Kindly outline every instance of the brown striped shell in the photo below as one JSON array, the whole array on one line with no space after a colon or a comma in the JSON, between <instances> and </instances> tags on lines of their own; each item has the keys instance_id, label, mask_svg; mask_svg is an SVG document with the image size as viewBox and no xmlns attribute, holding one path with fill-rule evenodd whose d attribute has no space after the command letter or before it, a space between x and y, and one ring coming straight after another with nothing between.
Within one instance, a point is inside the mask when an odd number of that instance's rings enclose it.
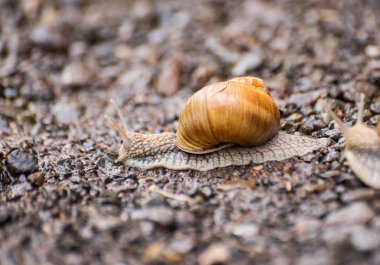
<instances>
[{"instance_id":1,"label":"brown striped shell","mask_svg":"<svg viewBox=\"0 0 380 265\"><path fill-rule=\"evenodd\" d=\"M228 81L216 83L205 87L194 94L187 102L180 116L178 128L176 136L176 143L177 147L186 152L193 153L206 153L215 151L220 149L220 145L227 144L235 144L245 146L255 146L263 144L273 137L278 131L280 127L280 115L279 110L262 79L251 77L238 77Z\"/></svg>"}]
</instances>

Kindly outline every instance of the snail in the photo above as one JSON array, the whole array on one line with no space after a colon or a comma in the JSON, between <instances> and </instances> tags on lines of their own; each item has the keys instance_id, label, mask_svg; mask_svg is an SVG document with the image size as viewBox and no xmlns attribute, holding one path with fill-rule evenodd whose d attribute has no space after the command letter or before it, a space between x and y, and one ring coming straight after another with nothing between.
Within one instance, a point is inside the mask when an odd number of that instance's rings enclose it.
<instances>
[{"instance_id":1,"label":"snail","mask_svg":"<svg viewBox=\"0 0 380 265\"><path fill-rule=\"evenodd\" d=\"M113 118L106 116L121 137L123 142L119 150L119 156L116 162L123 162L126 166L137 167L143 170L160 167L177 170L187 169L205 171L221 167L245 165L252 163L262 163L268 161L278 161L297 156L302 156L308 153L326 146L329 139L315 139L307 137L288 134L280 131L280 112L263 80L253 77L239 77L230 80L209 85L196 92L186 103L179 119L178 131L174 133L146 134L131 132L123 121L120 126ZM119 119L124 121L121 112L113 101L117 110Z\"/></svg>"},{"instance_id":2,"label":"snail","mask_svg":"<svg viewBox=\"0 0 380 265\"><path fill-rule=\"evenodd\" d=\"M368 128L363 122L364 103L365 99L364 95L361 93L358 108L357 121L354 126L347 128L341 119L332 111L328 105L326 105L327 112L330 116L337 124L346 139L345 146L343 153L350 167L360 180L369 186L380 190L380 120L378 123L376 129Z\"/></svg>"}]
</instances>

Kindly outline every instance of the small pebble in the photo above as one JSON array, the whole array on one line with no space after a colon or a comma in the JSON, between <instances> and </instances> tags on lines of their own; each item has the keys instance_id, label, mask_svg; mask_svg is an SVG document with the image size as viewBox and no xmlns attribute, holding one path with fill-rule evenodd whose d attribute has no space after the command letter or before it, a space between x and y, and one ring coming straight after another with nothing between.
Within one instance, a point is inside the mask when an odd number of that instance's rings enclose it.
<instances>
[{"instance_id":1,"label":"small pebble","mask_svg":"<svg viewBox=\"0 0 380 265\"><path fill-rule=\"evenodd\" d=\"M292 264L299 265L319 265L334 264L334 257L329 257L332 255L327 252L327 250L320 250L309 253L305 251L305 253L300 253L300 257L294 257L298 260Z\"/></svg>"},{"instance_id":2,"label":"small pebble","mask_svg":"<svg viewBox=\"0 0 380 265\"><path fill-rule=\"evenodd\" d=\"M145 197L141 199L141 205L148 208L150 207L154 207L163 205L165 202L165 198L159 194L157 193L152 193L148 195L150 196L145 196Z\"/></svg>"},{"instance_id":3,"label":"small pebble","mask_svg":"<svg viewBox=\"0 0 380 265\"><path fill-rule=\"evenodd\" d=\"M287 103L293 103L297 105L298 106L309 106L320 98L322 91L320 90L312 90L302 93L293 93L288 99ZM308 88L314 88L314 86L307 85ZM306 89L302 89L300 90L304 90Z\"/></svg>"},{"instance_id":4,"label":"small pebble","mask_svg":"<svg viewBox=\"0 0 380 265\"><path fill-rule=\"evenodd\" d=\"M26 174L34 172L38 170L38 160L36 154L32 151L30 150L26 151L28 150L15 149L8 154L6 158L6 162L7 168L11 174L15 175L20 174Z\"/></svg>"},{"instance_id":5,"label":"small pebble","mask_svg":"<svg viewBox=\"0 0 380 265\"><path fill-rule=\"evenodd\" d=\"M199 265L210 265L214 264L227 263L230 259L231 257L229 249L223 244L221 243L214 243L206 249L198 258Z\"/></svg>"},{"instance_id":6,"label":"small pebble","mask_svg":"<svg viewBox=\"0 0 380 265\"><path fill-rule=\"evenodd\" d=\"M380 56L380 47L376 45L369 45L365 47L365 52L368 57L376 57Z\"/></svg>"},{"instance_id":7,"label":"small pebble","mask_svg":"<svg viewBox=\"0 0 380 265\"><path fill-rule=\"evenodd\" d=\"M338 170L330 170L332 171L327 171L321 174L321 177L326 179L334 177L339 176L341 172Z\"/></svg>"},{"instance_id":8,"label":"small pebble","mask_svg":"<svg viewBox=\"0 0 380 265\"><path fill-rule=\"evenodd\" d=\"M66 124L78 122L81 115L81 108L79 104L77 102L65 100L63 100L58 102L53 106L51 110L54 115L59 123Z\"/></svg>"},{"instance_id":9,"label":"small pebble","mask_svg":"<svg viewBox=\"0 0 380 265\"><path fill-rule=\"evenodd\" d=\"M79 58L84 55L88 52L88 48L86 42L81 41L77 41L77 42L72 43L69 48L69 56L72 58Z\"/></svg>"},{"instance_id":10,"label":"small pebble","mask_svg":"<svg viewBox=\"0 0 380 265\"><path fill-rule=\"evenodd\" d=\"M380 115L375 115L370 118L370 123L375 126L376 125L377 125L380 120Z\"/></svg>"},{"instance_id":11,"label":"small pebble","mask_svg":"<svg viewBox=\"0 0 380 265\"><path fill-rule=\"evenodd\" d=\"M161 71L158 73L157 82L157 91L161 94L165 96L171 96L176 92L178 91L180 87L181 71L181 65L180 60L177 56L173 56L162 63Z\"/></svg>"},{"instance_id":12,"label":"small pebble","mask_svg":"<svg viewBox=\"0 0 380 265\"><path fill-rule=\"evenodd\" d=\"M302 237L318 232L322 225L321 221L315 218L311 218L301 217L296 220L294 227L295 232L297 235L298 236L302 238Z\"/></svg>"},{"instance_id":13,"label":"small pebble","mask_svg":"<svg viewBox=\"0 0 380 265\"><path fill-rule=\"evenodd\" d=\"M154 242L146 247L143 253L142 258L142 259L145 264L158 263L161 261L161 263L164 259L164 253L166 248L164 244L160 242Z\"/></svg>"},{"instance_id":14,"label":"small pebble","mask_svg":"<svg viewBox=\"0 0 380 265\"><path fill-rule=\"evenodd\" d=\"M324 193L320 196L321 200L326 202L331 201L337 200L338 196L335 192L329 191L328 191Z\"/></svg>"},{"instance_id":15,"label":"small pebble","mask_svg":"<svg viewBox=\"0 0 380 265\"><path fill-rule=\"evenodd\" d=\"M0 208L0 227L6 224L12 220L10 211L6 208Z\"/></svg>"},{"instance_id":16,"label":"small pebble","mask_svg":"<svg viewBox=\"0 0 380 265\"><path fill-rule=\"evenodd\" d=\"M36 27L31 31L30 36L31 41L36 45L48 50L55 49L53 50L59 49L63 49L68 46L67 45L67 41L63 35L57 30L55 30L49 27L41 25Z\"/></svg>"},{"instance_id":17,"label":"small pebble","mask_svg":"<svg viewBox=\"0 0 380 265\"><path fill-rule=\"evenodd\" d=\"M206 198L210 197L213 193L213 190L211 186L209 185L204 185L199 188L199 192Z\"/></svg>"},{"instance_id":18,"label":"small pebble","mask_svg":"<svg viewBox=\"0 0 380 265\"><path fill-rule=\"evenodd\" d=\"M8 199L12 200L17 198L21 196L26 192L33 189L30 183L26 182L23 182L18 184L13 185L8 195Z\"/></svg>"},{"instance_id":19,"label":"small pebble","mask_svg":"<svg viewBox=\"0 0 380 265\"><path fill-rule=\"evenodd\" d=\"M45 180L45 174L42 172L36 172L28 176L28 181L35 186L39 187L42 186Z\"/></svg>"},{"instance_id":20,"label":"small pebble","mask_svg":"<svg viewBox=\"0 0 380 265\"><path fill-rule=\"evenodd\" d=\"M328 245L332 245L341 243L347 241L349 235L349 231L356 225L348 225L350 226L344 225L336 225L338 226L329 227L325 226L321 231L321 237Z\"/></svg>"},{"instance_id":21,"label":"small pebble","mask_svg":"<svg viewBox=\"0 0 380 265\"><path fill-rule=\"evenodd\" d=\"M78 86L83 86L89 83L90 82L93 75L89 68L84 63L77 61L79 62L74 62L68 65L63 69L61 77L61 81L62 85L67 86L77 87Z\"/></svg>"},{"instance_id":22,"label":"small pebble","mask_svg":"<svg viewBox=\"0 0 380 265\"><path fill-rule=\"evenodd\" d=\"M340 156L340 153L333 149L332 149L330 150L329 150L324 159L324 161L329 162L330 162L334 161L339 160Z\"/></svg>"},{"instance_id":23,"label":"small pebble","mask_svg":"<svg viewBox=\"0 0 380 265\"><path fill-rule=\"evenodd\" d=\"M250 53L243 55L237 62L234 66L232 70L232 74L235 76L240 76L245 75L248 71L257 69L263 62L263 57L258 53Z\"/></svg>"},{"instance_id":24,"label":"small pebble","mask_svg":"<svg viewBox=\"0 0 380 265\"><path fill-rule=\"evenodd\" d=\"M344 202L349 202L358 200L367 199L373 198L376 194L376 191L372 189L362 188L354 190L351 191L348 191L342 194L341 199Z\"/></svg>"},{"instance_id":25,"label":"small pebble","mask_svg":"<svg viewBox=\"0 0 380 265\"><path fill-rule=\"evenodd\" d=\"M5 88L4 91L4 96L8 98L16 98L18 95L18 91L16 89L12 88Z\"/></svg>"},{"instance_id":26,"label":"small pebble","mask_svg":"<svg viewBox=\"0 0 380 265\"><path fill-rule=\"evenodd\" d=\"M372 103L370 106L370 110L375 113L378 114L380 113L380 102L375 102L377 103Z\"/></svg>"},{"instance_id":27,"label":"small pebble","mask_svg":"<svg viewBox=\"0 0 380 265\"><path fill-rule=\"evenodd\" d=\"M325 221L326 225L341 225L358 224L365 223L374 217L374 213L372 209L368 207L366 203L362 202L356 202L351 204L336 211L332 212L327 216Z\"/></svg>"},{"instance_id":28,"label":"small pebble","mask_svg":"<svg viewBox=\"0 0 380 265\"><path fill-rule=\"evenodd\" d=\"M369 251L379 249L380 245L380 234L376 231L370 229L363 226L358 226L351 230L350 235L350 242L354 247L355 248L360 251Z\"/></svg>"},{"instance_id":29,"label":"small pebble","mask_svg":"<svg viewBox=\"0 0 380 265\"><path fill-rule=\"evenodd\" d=\"M201 65L195 69L192 75L191 80L191 85L196 89L198 89L204 86L209 79L215 74L217 67L211 64L209 65Z\"/></svg>"},{"instance_id":30,"label":"small pebble","mask_svg":"<svg viewBox=\"0 0 380 265\"><path fill-rule=\"evenodd\" d=\"M301 113L294 113L290 115L287 119L288 120L294 122L298 122L302 120L303 116Z\"/></svg>"},{"instance_id":31,"label":"small pebble","mask_svg":"<svg viewBox=\"0 0 380 265\"><path fill-rule=\"evenodd\" d=\"M131 214L131 219L136 220L147 220L152 221L161 225L169 225L173 223L174 221L174 215L173 211L169 208L164 206L160 206L158 207L149 207L136 210L134 210Z\"/></svg>"},{"instance_id":32,"label":"small pebble","mask_svg":"<svg viewBox=\"0 0 380 265\"><path fill-rule=\"evenodd\" d=\"M312 117L307 120L307 121L302 124L300 130L301 132L306 134L310 134L314 131L316 131L321 129L326 126L325 125L325 124L322 120L318 120L314 118L316 117Z\"/></svg>"},{"instance_id":33,"label":"small pebble","mask_svg":"<svg viewBox=\"0 0 380 265\"><path fill-rule=\"evenodd\" d=\"M334 140L335 141L340 140L338 139L342 136L341 135L340 129L336 128L336 129L329 130L324 133L324 137L325 136Z\"/></svg>"},{"instance_id":34,"label":"small pebble","mask_svg":"<svg viewBox=\"0 0 380 265\"><path fill-rule=\"evenodd\" d=\"M242 238L246 240L254 240L255 236L258 234L259 230L258 226L256 224L252 224L246 223L248 224L238 224L228 227L229 232L234 235L238 237Z\"/></svg>"}]
</instances>

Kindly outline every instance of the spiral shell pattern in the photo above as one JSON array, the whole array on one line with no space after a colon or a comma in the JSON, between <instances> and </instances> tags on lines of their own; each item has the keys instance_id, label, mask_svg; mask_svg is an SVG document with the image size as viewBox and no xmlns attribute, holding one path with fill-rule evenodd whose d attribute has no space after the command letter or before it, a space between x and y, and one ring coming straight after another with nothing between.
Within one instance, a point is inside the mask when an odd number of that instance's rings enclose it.
<instances>
[{"instance_id":1,"label":"spiral shell pattern","mask_svg":"<svg viewBox=\"0 0 380 265\"><path fill-rule=\"evenodd\" d=\"M262 79L251 77L238 77L228 81L212 84L203 88L194 94L187 102L180 116L176 140L177 147L186 152L193 153L203 153L216 148L222 144L235 144L245 146L255 146L263 144L273 137L278 131L280 127L280 115L279 110Z\"/></svg>"}]
</instances>

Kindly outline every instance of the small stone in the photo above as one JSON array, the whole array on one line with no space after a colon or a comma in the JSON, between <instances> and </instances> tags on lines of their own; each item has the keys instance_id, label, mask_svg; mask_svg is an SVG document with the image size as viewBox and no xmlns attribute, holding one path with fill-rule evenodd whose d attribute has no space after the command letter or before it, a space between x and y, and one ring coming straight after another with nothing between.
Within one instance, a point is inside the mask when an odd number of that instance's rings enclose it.
<instances>
[{"instance_id":1,"label":"small stone","mask_svg":"<svg viewBox=\"0 0 380 265\"><path fill-rule=\"evenodd\" d=\"M206 41L205 45L208 50L216 56L223 62L228 64L237 62L240 57L239 53L224 46L219 40L214 37L210 36Z\"/></svg>"},{"instance_id":2,"label":"small stone","mask_svg":"<svg viewBox=\"0 0 380 265\"><path fill-rule=\"evenodd\" d=\"M314 233L314 234L318 232L322 225L322 223L320 220L313 218L298 218L295 223L294 229L297 236L302 237L303 237L309 234Z\"/></svg>"},{"instance_id":3,"label":"small stone","mask_svg":"<svg viewBox=\"0 0 380 265\"><path fill-rule=\"evenodd\" d=\"M141 205L148 208L151 207L162 206L165 202L165 201L164 197L157 193L152 193L148 195L150 196L145 196L145 197L141 199Z\"/></svg>"},{"instance_id":4,"label":"small stone","mask_svg":"<svg viewBox=\"0 0 380 265\"><path fill-rule=\"evenodd\" d=\"M8 98L16 98L18 95L18 90L17 90L13 88L5 88L4 91L4 96Z\"/></svg>"},{"instance_id":5,"label":"small stone","mask_svg":"<svg viewBox=\"0 0 380 265\"><path fill-rule=\"evenodd\" d=\"M63 100L58 102L53 106L51 110L52 112L55 116L58 122L61 123L66 124L78 122L81 115L81 110L80 106L77 102L65 100Z\"/></svg>"},{"instance_id":6,"label":"small stone","mask_svg":"<svg viewBox=\"0 0 380 265\"><path fill-rule=\"evenodd\" d=\"M314 131L317 131L325 127L325 123L321 120L315 119L315 117L311 117L305 122L301 125L300 131L306 134L309 134Z\"/></svg>"},{"instance_id":7,"label":"small stone","mask_svg":"<svg viewBox=\"0 0 380 265\"><path fill-rule=\"evenodd\" d=\"M366 98L371 98L378 90L379 89L372 84L366 81L363 81L359 80L355 82L354 89L351 91L355 93L354 100L352 101L356 101L356 98L357 100L359 94L362 93L364 94Z\"/></svg>"},{"instance_id":8,"label":"small stone","mask_svg":"<svg viewBox=\"0 0 380 265\"><path fill-rule=\"evenodd\" d=\"M158 207L149 207L136 210L134 210L131 214L131 218L134 220L147 220L155 222L162 225L169 225L173 223L174 221L174 215L173 211L169 208L164 206L160 206Z\"/></svg>"},{"instance_id":9,"label":"small stone","mask_svg":"<svg viewBox=\"0 0 380 265\"><path fill-rule=\"evenodd\" d=\"M338 170L329 170L331 171L327 171L321 174L321 177L326 179L335 177L339 176L341 172Z\"/></svg>"},{"instance_id":10,"label":"small stone","mask_svg":"<svg viewBox=\"0 0 380 265\"><path fill-rule=\"evenodd\" d=\"M198 261L200 265L209 265L223 263L227 263L230 259L231 258L229 250L224 244L220 243L214 243L210 246L202 253L200 255L198 258Z\"/></svg>"},{"instance_id":11,"label":"small stone","mask_svg":"<svg viewBox=\"0 0 380 265\"><path fill-rule=\"evenodd\" d=\"M261 165L256 165L258 166L253 166L252 169L252 171L259 171L263 169L263 166Z\"/></svg>"},{"instance_id":12,"label":"small stone","mask_svg":"<svg viewBox=\"0 0 380 265\"><path fill-rule=\"evenodd\" d=\"M31 33L30 36L31 41L36 45L48 50L53 49L63 49L68 46L67 45L67 41L62 34L58 30L42 25L41 25L34 28Z\"/></svg>"},{"instance_id":13,"label":"small stone","mask_svg":"<svg viewBox=\"0 0 380 265\"><path fill-rule=\"evenodd\" d=\"M380 56L380 47L376 45L367 45L365 48L365 52L368 57L376 57Z\"/></svg>"},{"instance_id":14,"label":"small stone","mask_svg":"<svg viewBox=\"0 0 380 265\"><path fill-rule=\"evenodd\" d=\"M331 191L326 191L328 192L324 192L320 197L322 201L327 201L325 202L332 201L333 201L338 199L338 195L335 192Z\"/></svg>"},{"instance_id":15,"label":"small stone","mask_svg":"<svg viewBox=\"0 0 380 265\"><path fill-rule=\"evenodd\" d=\"M293 187L291 182L290 181L286 181L285 184L285 188L287 192L293 191L292 190Z\"/></svg>"},{"instance_id":16,"label":"small stone","mask_svg":"<svg viewBox=\"0 0 380 265\"><path fill-rule=\"evenodd\" d=\"M368 207L366 203L362 202L356 202L351 204L336 211L332 212L327 216L325 221L326 225L339 225L360 224L365 223L369 221L375 215L372 209Z\"/></svg>"},{"instance_id":17,"label":"small stone","mask_svg":"<svg viewBox=\"0 0 380 265\"><path fill-rule=\"evenodd\" d=\"M0 208L0 227L6 224L11 221L12 217L11 219L11 214L9 210L10 209L4 208Z\"/></svg>"},{"instance_id":18,"label":"small stone","mask_svg":"<svg viewBox=\"0 0 380 265\"><path fill-rule=\"evenodd\" d=\"M199 188L199 192L206 198L210 197L213 193L213 190L211 186L209 185L204 185Z\"/></svg>"},{"instance_id":19,"label":"small stone","mask_svg":"<svg viewBox=\"0 0 380 265\"><path fill-rule=\"evenodd\" d=\"M380 120L380 115L375 115L370 118L370 123L375 126L377 125Z\"/></svg>"},{"instance_id":20,"label":"small stone","mask_svg":"<svg viewBox=\"0 0 380 265\"><path fill-rule=\"evenodd\" d=\"M11 174L15 175L22 174L26 174L34 172L38 170L38 161L36 153L34 151L28 150L15 149L8 154L6 158L6 162L7 168Z\"/></svg>"},{"instance_id":21,"label":"small stone","mask_svg":"<svg viewBox=\"0 0 380 265\"><path fill-rule=\"evenodd\" d=\"M298 122L302 120L303 116L301 113L294 113L290 115L287 119L288 120L294 122Z\"/></svg>"},{"instance_id":22,"label":"small stone","mask_svg":"<svg viewBox=\"0 0 380 265\"><path fill-rule=\"evenodd\" d=\"M143 253L142 259L145 265L146 264L181 264L181 260L183 259L183 255L175 250L175 249L169 247L162 242L154 242L147 247Z\"/></svg>"},{"instance_id":23,"label":"small stone","mask_svg":"<svg viewBox=\"0 0 380 265\"><path fill-rule=\"evenodd\" d=\"M74 62L68 65L63 69L61 77L61 81L62 85L67 86L77 87L78 86L83 86L89 83L90 82L93 75L88 66L83 63L78 61L79 62Z\"/></svg>"},{"instance_id":24,"label":"small stone","mask_svg":"<svg viewBox=\"0 0 380 265\"><path fill-rule=\"evenodd\" d=\"M130 13L133 19L142 20L146 22L148 20L149 22L149 18L155 14L155 11L151 2L149 1L137 1L132 5Z\"/></svg>"},{"instance_id":25,"label":"small stone","mask_svg":"<svg viewBox=\"0 0 380 265\"><path fill-rule=\"evenodd\" d=\"M117 193L124 191L132 190L136 188L138 185L134 179L128 178L121 182L117 181L113 181L107 185L107 190Z\"/></svg>"},{"instance_id":26,"label":"small stone","mask_svg":"<svg viewBox=\"0 0 380 265\"><path fill-rule=\"evenodd\" d=\"M347 241L349 234L349 232L352 228L352 226L347 226L345 225L341 226L337 225L339 226L328 227L324 227L321 232L321 236L323 240L323 241L327 242L328 245L338 244Z\"/></svg>"},{"instance_id":27,"label":"small stone","mask_svg":"<svg viewBox=\"0 0 380 265\"><path fill-rule=\"evenodd\" d=\"M346 189L344 185L337 185L335 188L335 192L340 193L342 193L346 191Z\"/></svg>"},{"instance_id":28,"label":"small stone","mask_svg":"<svg viewBox=\"0 0 380 265\"><path fill-rule=\"evenodd\" d=\"M380 102L375 102L377 103L372 103L370 106L370 110L375 113L378 114L380 113Z\"/></svg>"},{"instance_id":29,"label":"small stone","mask_svg":"<svg viewBox=\"0 0 380 265\"><path fill-rule=\"evenodd\" d=\"M101 231L102 231L111 229L116 228L121 225L121 221L120 218L116 217L111 215L105 216L95 213L91 216L91 218L90 222L92 226L97 227L95 228Z\"/></svg>"},{"instance_id":30,"label":"small stone","mask_svg":"<svg viewBox=\"0 0 380 265\"><path fill-rule=\"evenodd\" d=\"M293 166L292 163L286 163L283 168L282 170L284 173L291 174L293 170Z\"/></svg>"},{"instance_id":31,"label":"small stone","mask_svg":"<svg viewBox=\"0 0 380 265\"><path fill-rule=\"evenodd\" d=\"M170 243L169 247L173 250L174 250L178 253L180 253L185 254L189 252L195 247L196 243L195 235L183 234L183 235L175 237Z\"/></svg>"},{"instance_id":32,"label":"small stone","mask_svg":"<svg viewBox=\"0 0 380 265\"><path fill-rule=\"evenodd\" d=\"M239 224L228 226L228 229L227 229L231 234L235 236L240 237L246 240L254 240L255 236L258 234L259 230L258 226L256 224L252 224L246 223L248 224Z\"/></svg>"},{"instance_id":33,"label":"small stone","mask_svg":"<svg viewBox=\"0 0 380 265\"><path fill-rule=\"evenodd\" d=\"M81 41L77 41L73 43L72 43L69 48L69 56L72 58L79 58L84 55L85 55L88 49L86 42Z\"/></svg>"},{"instance_id":34,"label":"small stone","mask_svg":"<svg viewBox=\"0 0 380 265\"><path fill-rule=\"evenodd\" d=\"M319 265L334 264L334 258L325 250L318 250L311 253L301 253L300 257L297 257L297 261L292 264L301 265Z\"/></svg>"},{"instance_id":35,"label":"small stone","mask_svg":"<svg viewBox=\"0 0 380 265\"><path fill-rule=\"evenodd\" d=\"M151 45L140 45L133 50L133 52L132 56L134 60L136 60L144 62L150 65L156 65L160 58L160 50L157 46ZM177 59L181 59L179 58L174 58Z\"/></svg>"},{"instance_id":36,"label":"small stone","mask_svg":"<svg viewBox=\"0 0 380 265\"><path fill-rule=\"evenodd\" d=\"M28 176L28 181L35 186L39 187L42 186L45 180L45 174L42 172L36 172Z\"/></svg>"},{"instance_id":37,"label":"small stone","mask_svg":"<svg viewBox=\"0 0 380 265\"><path fill-rule=\"evenodd\" d=\"M322 90L312 90L302 93L293 93L287 100L287 102L288 104L293 103L297 105L298 106L306 106L310 105L318 100L323 92Z\"/></svg>"},{"instance_id":38,"label":"small stone","mask_svg":"<svg viewBox=\"0 0 380 265\"><path fill-rule=\"evenodd\" d=\"M370 60L368 63L368 69L371 70L371 71L380 69L380 60Z\"/></svg>"},{"instance_id":39,"label":"small stone","mask_svg":"<svg viewBox=\"0 0 380 265\"><path fill-rule=\"evenodd\" d=\"M121 60L126 60L131 59L134 55L134 50L128 45L124 44L120 44L115 47L113 52L114 52L115 57Z\"/></svg>"},{"instance_id":40,"label":"small stone","mask_svg":"<svg viewBox=\"0 0 380 265\"><path fill-rule=\"evenodd\" d=\"M232 70L232 74L235 76L240 76L245 75L248 71L257 69L263 62L263 57L258 53L247 53L240 58L234 66Z\"/></svg>"},{"instance_id":41,"label":"small stone","mask_svg":"<svg viewBox=\"0 0 380 265\"><path fill-rule=\"evenodd\" d=\"M318 179L316 183L312 183L306 184L304 188L305 190L306 191L311 193L315 192L319 192L324 190L326 186L325 181L321 180L323 179Z\"/></svg>"},{"instance_id":42,"label":"small stone","mask_svg":"<svg viewBox=\"0 0 380 265\"><path fill-rule=\"evenodd\" d=\"M155 242L146 247L146 248L143 253L142 258L143 262L146 264L162 262L164 260L164 256L165 246L163 243L159 242Z\"/></svg>"},{"instance_id":43,"label":"small stone","mask_svg":"<svg viewBox=\"0 0 380 265\"><path fill-rule=\"evenodd\" d=\"M372 189L360 188L362 189L351 190L353 191L348 191L342 194L341 199L344 202L350 202L358 200L368 199L372 198L376 195L376 191Z\"/></svg>"},{"instance_id":44,"label":"small stone","mask_svg":"<svg viewBox=\"0 0 380 265\"><path fill-rule=\"evenodd\" d=\"M363 226L358 226L351 230L350 235L350 241L351 243L357 250L362 251L369 251L377 249L379 249L380 245L380 234L376 231L374 231Z\"/></svg>"},{"instance_id":45,"label":"small stone","mask_svg":"<svg viewBox=\"0 0 380 265\"><path fill-rule=\"evenodd\" d=\"M121 74L118 79L117 82L120 86L127 87L143 88L147 86L147 84L151 81L153 74L153 73L150 69L143 67L135 67L133 68L128 70ZM146 96L144 92L144 96ZM136 97L138 96L137 94Z\"/></svg>"},{"instance_id":46,"label":"small stone","mask_svg":"<svg viewBox=\"0 0 380 265\"><path fill-rule=\"evenodd\" d=\"M12 199L10 200L17 198L21 196L26 192L33 189L30 183L26 182L23 182L18 184L13 185L8 195L8 199Z\"/></svg>"},{"instance_id":47,"label":"small stone","mask_svg":"<svg viewBox=\"0 0 380 265\"><path fill-rule=\"evenodd\" d=\"M37 0L32 0L28 1L22 1L21 3L23 10L28 18L31 19L35 17L42 3L41 1Z\"/></svg>"},{"instance_id":48,"label":"small stone","mask_svg":"<svg viewBox=\"0 0 380 265\"><path fill-rule=\"evenodd\" d=\"M193 88L198 89L204 86L210 79L214 74L216 71L217 67L212 64L208 65L201 65L197 67L194 71L192 75L191 80L192 87L195 87Z\"/></svg>"},{"instance_id":49,"label":"small stone","mask_svg":"<svg viewBox=\"0 0 380 265\"><path fill-rule=\"evenodd\" d=\"M157 80L157 84L156 86L159 93L165 96L170 96L177 92L180 86L181 70L181 64L179 60L180 59L175 57L177 56L173 56L162 63L161 71L158 74Z\"/></svg>"},{"instance_id":50,"label":"small stone","mask_svg":"<svg viewBox=\"0 0 380 265\"><path fill-rule=\"evenodd\" d=\"M324 133L324 137L325 136L334 140L334 141L338 141L341 136L341 134L340 129L336 128L336 129L329 130Z\"/></svg>"},{"instance_id":51,"label":"small stone","mask_svg":"<svg viewBox=\"0 0 380 265\"><path fill-rule=\"evenodd\" d=\"M324 161L329 162L335 161L339 160L340 156L340 153L337 151L333 149L329 149L327 154L326 155L324 159Z\"/></svg>"}]
</instances>

